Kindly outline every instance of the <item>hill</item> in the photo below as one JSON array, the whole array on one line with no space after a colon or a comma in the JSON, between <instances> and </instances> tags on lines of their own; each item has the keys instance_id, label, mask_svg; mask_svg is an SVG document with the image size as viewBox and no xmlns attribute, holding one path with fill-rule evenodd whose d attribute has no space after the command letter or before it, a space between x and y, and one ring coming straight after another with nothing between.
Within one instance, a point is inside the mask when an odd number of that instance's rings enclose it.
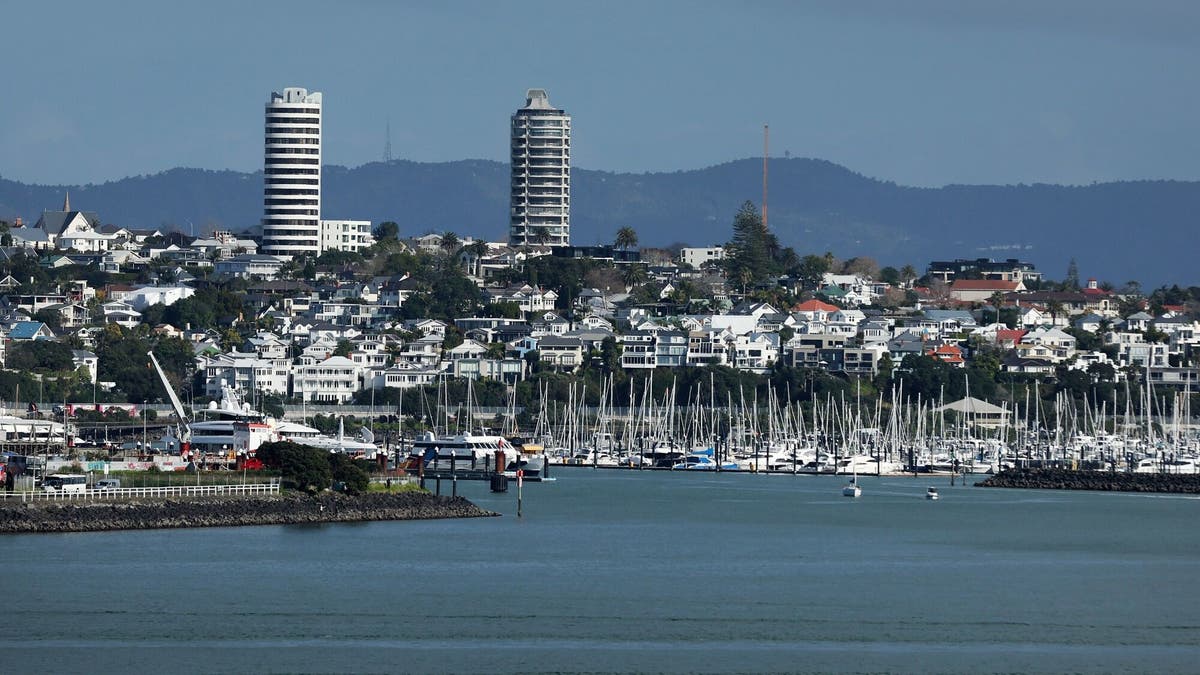
<instances>
[{"instance_id":1,"label":"hill","mask_svg":"<svg viewBox=\"0 0 1200 675\"><path fill-rule=\"evenodd\" d=\"M771 159L769 224L783 242L801 253L832 251L837 257L873 256L883 264L924 266L929 260L959 257L1017 257L1031 261L1052 278L1064 277L1069 259L1076 258L1082 277L1092 276L1118 284L1135 278L1146 285L1200 283L1190 231L1200 207L1200 183L1171 181L1114 182L1084 186L1043 185L907 187L862 176L825 160ZM745 159L702 169L667 173L621 174L575 168L573 176L572 241L578 244L609 243L619 226L630 225L638 231L642 245L665 246L675 243L705 245L727 241L733 216L741 202L761 198L761 160ZM326 166L323 212L327 217L398 221L405 235L447 230L496 239L504 237L507 219L508 165L479 159L444 163L376 162L353 168ZM218 226L238 230L257 225L261 210L261 173L180 169L85 186L37 186L0 179L0 218L34 220L43 209L60 207L64 191L69 188L73 207L97 211L104 221L135 227L172 226L199 234Z\"/></svg>"}]
</instances>

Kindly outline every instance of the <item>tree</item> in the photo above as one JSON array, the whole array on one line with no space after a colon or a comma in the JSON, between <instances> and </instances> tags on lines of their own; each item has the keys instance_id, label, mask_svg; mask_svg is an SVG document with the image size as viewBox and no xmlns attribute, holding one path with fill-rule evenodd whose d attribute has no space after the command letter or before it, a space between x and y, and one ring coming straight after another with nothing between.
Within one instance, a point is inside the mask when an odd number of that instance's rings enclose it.
<instances>
[{"instance_id":1,"label":"tree","mask_svg":"<svg viewBox=\"0 0 1200 675\"><path fill-rule=\"evenodd\" d=\"M626 287L627 291L632 288L645 281L647 277L646 271L643 265L637 264L631 264L623 267L621 274L622 280Z\"/></svg>"},{"instance_id":2,"label":"tree","mask_svg":"<svg viewBox=\"0 0 1200 675\"><path fill-rule=\"evenodd\" d=\"M880 277L881 271L878 264L873 258L867 257L855 257L845 262L843 266L843 273L857 275L866 279L874 280Z\"/></svg>"},{"instance_id":3,"label":"tree","mask_svg":"<svg viewBox=\"0 0 1200 675\"><path fill-rule=\"evenodd\" d=\"M904 284L908 285L918 278L918 274L914 267L910 264L906 264L901 269L899 273L901 279Z\"/></svg>"},{"instance_id":4,"label":"tree","mask_svg":"<svg viewBox=\"0 0 1200 675\"><path fill-rule=\"evenodd\" d=\"M614 243L614 247L626 250L637 246L638 242L638 236L635 230L631 227L627 226L623 226L617 231Z\"/></svg>"},{"instance_id":5,"label":"tree","mask_svg":"<svg viewBox=\"0 0 1200 675\"><path fill-rule=\"evenodd\" d=\"M395 240L398 238L399 230L397 223L390 221L383 221L373 231L374 238L378 241L391 240Z\"/></svg>"},{"instance_id":6,"label":"tree","mask_svg":"<svg viewBox=\"0 0 1200 675\"><path fill-rule=\"evenodd\" d=\"M606 373L613 373L618 371L622 368L620 362L623 349L614 337L608 336L602 342L600 348L600 359Z\"/></svg>"},{"instance_id":7,"label":"tree","mask_svg":"<svg viewBox=\"0 0 1200 675\"><path fill-rule=\"evenodd\" d=\"M1050 314L1052 319L1052 325L1057 325L1059 316L1064 312L1064 307L1063 303L1057 300L1052 300L1047 303L1047 310Z\"/></svg>"},{"instance_id":8,"label":"tree","mask_svg":"<svg viewBox=\"0 0 1200 675\"><path fill-rule=\"evenodd\" d=\"M339 339L332 354L333 356L348 357L353 350L353 345L348 339Z\"/></svg>"},{"instance_id":9,"label":"tree","mask_svg":"<svg viewBox=\"0 0 1200 675\"><path fill-rule=\"evenodd\" d=\"M597 267L590 270L584 275L584 286L588 288L594 288L606 292L612 292L620 287L623 291L623 281L620 272L612 266L606 266L604 267Z\"/></svg>"},{"instance_id":10,"label":"tree","mask_svg":"<svg viewBox=\"0 0 1200 675\"><path fill-rule=\"evenodd\" d=\"M347 456L341 453L333 453L328 455L328 461L331 468L331 480L342 483L342 489L348 494L356 495L364 493L368 490L370 482L370 476Z\"/></svg>"},{"instance_id":11,"label":"tree","mask_svg":"<svg viewBox=\"0 0 1200 675\"><path fill-rule=\"evenodd\" d=\"M478 277L482 277L482 262L484 257L488 254L489 250L487 243L481 239L475 241L466 248L471 254L474 259L474 276Z\"/></svg>"},{"instance_id":12,"label":"tree","mask_svg":"<svg viewBox=\"0 0 1200 675\"><path fill-rule=\"evenodd\" d=\"M730 278L742 279L748 276L751 281L762 280L778 274L773 256L779 248L776 238L766 227L756 206L752 202L746 201L735 215L733 226L733 237L726 245L726 268Z\"/></svg>"},{"instance_id":13,"label":"tree","mask_svg":"<svg viewBox=\"0 0 1200 675\"><path fill-rule=\"evenodd\" d=\"M221 345L224 350L228 351L236 348L244 342L243 338L237 330L231 327L226 329L222 334L221 339Z\"/></svg>"},{"instance_id":14,"label":"tree","mask_svg":"<svg viewBox=\"0 0 1200 675\"><path fill-rule=\"evenodd\" d=\"M358 265L364 262L363 256L356 252L335 250L331 249L318 256L315 262L317 266L333 268L336 267L347 267L353 265Z\"/></svg>"},{"instance_id":15,"label":"tree","mask_svg":"<svg viewBox=\"0 0 1200 675\"><path fill-rule=\"evenodd\" d=\"M20 371L69 371L74 369L72 350L67 345L57 342L44 340L13 342L7 355L6 364L8 368Z\"/></svg>"},{"instance_id":16,"label":"tree","mask_svg":"<svg viewBox=\"0 0 1200 675\"><path fill-rule=\"evenodd\" d=\"M1067 274L1064 283L1064 290L1076 291L1080 288L1078 267L1075 259L1071 258L1068 265Z\"/></svg>"},{"instance_id":17,"label":"tree","mask_svg":"<svg viewBox=\"0 0 1200 675\"><path fill-rule=\"evenodd\" d=\"M306 492L315 493L327 489L333 480L328 451L288 442L286 447L280 449L280 464L284 481L292 483L296 488Z\"/></svg>"},{"instance_id":18,"label":"tree","mask_svg":"<svg viewBox=\"0 0 1200 675\"><path fill-rule=\"evenodd\" d=\"M805 256L800 260L796 273L804 288L811 290L815 290L821 282L825 273L829 272L830 266L829 260L825 257L810 254Z\"/></svg>"},{"instance_id":19,"label":"tree","mask_svg":"<svg viewBox=\"0 0 1200 675\"><path fill-rule=\"evenodd\" d=\"M44 308L34 313L32 318L45 324L51 331L57 335L63 331L60 312L48 308Z\"/></svg>"},{"instance_id":20,"label":"tree","mask_svg":"<svg viewBox=\"0 0 1200 675\"><path fill-rule=\"evenodd\" d=\"M460 245L460 239L457 234L452 231L446 231L441 235L440 248L448 255L450 255L457 251Z\"/></svg>"}]
</instances>

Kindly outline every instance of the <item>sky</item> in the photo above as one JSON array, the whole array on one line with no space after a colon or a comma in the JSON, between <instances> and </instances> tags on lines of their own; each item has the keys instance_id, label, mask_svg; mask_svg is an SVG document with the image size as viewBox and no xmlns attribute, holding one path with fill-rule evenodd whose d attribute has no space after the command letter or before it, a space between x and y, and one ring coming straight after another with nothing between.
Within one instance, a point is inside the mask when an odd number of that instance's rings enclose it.
<instances>
[{"instance_id":1,"label":"sky","mask_svg":"<svg viewBox=\"0 0 1200 675\"><path fill-rule=\"evenodd\" d=\"M1081 184L1124 179L1200 180L1200 2L888 0L804 1L406 2L374 1L311 2L23 2L0 0L6 63L0 106L0 176L30 184L98 183L178 167L254 171L262 169L263 107L271 92L296 85L324 93L323 161L350 167L382 159L389 124L393 158L427 162L478 159L507 161L509 119L529 88L547 88L552 103L573 115L573 166L619 172L676 171L763 155L763 124L770 124L771 155L827 159L869 176L908 185L1051 183Z\"/></svg>"}]
</instances>

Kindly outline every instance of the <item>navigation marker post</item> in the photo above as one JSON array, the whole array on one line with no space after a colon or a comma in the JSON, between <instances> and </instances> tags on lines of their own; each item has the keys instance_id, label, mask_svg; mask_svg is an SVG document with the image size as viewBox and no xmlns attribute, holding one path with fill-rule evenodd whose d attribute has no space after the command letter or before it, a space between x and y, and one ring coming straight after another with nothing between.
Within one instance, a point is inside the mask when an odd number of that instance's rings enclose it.
<instances>
[{"instance_id":1,"label":"navigation marker post","mask_svg":"<svg viewBox=\"0 0 1200 675\"><path fill-rule=\"evenodd\" d=\"M522 518L522 499L523 477L523 469L518 468L516 472L517 482L517 514L518 518Z\"/></svg>"}]
</instances>

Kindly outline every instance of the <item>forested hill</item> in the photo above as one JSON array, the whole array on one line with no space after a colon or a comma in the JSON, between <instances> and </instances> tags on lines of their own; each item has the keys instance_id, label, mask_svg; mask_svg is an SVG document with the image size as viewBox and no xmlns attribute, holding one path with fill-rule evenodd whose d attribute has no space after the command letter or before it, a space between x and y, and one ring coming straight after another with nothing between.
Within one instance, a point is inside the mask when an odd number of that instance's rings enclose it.
<instances>
[{"instance_id":1,"label":"forested hill","mask_svg":"<svg viewBox=\"0 0 1200 675\"><path fill-rule=\"evenodd\" d=\"M770 167L769 224L783 242L803 253L831 251L839 257L874 256L883 264L924 266L931 259L962 257L1022 258L1032 261L1052 278L1063 278L1070 258L1077 259L1081 276L1121 283L1135 278L1145 285L1200 283L1194 228L1200 212L1200 183L1171 181L1118 182L1080 186L1033 185L912 188L868 178L826 161L807 159L772 159ZM577 169L573 173L572 238L576 244L610 243L618 227L630 225L638 232L642 245L711 244L728 240L733 216L743 201L761 199L761 159L745 159L703 169L669 173L623 174ZM469 160L436 164L399 161L354 167L326 166L323 209L324 217L398 221L405 235L451 230L463 235L503 238L507 220L508 166L500 162ZM261 173L174 169L157 174L86 186L33 186L0 179L0 218L35 220L43 209L60 209L65 189L69 189L73 208L96 211L105 222L137 227L172 225L200 234L217 226L239 230L256 225L261 214Z\"/></svg>"}]
</instances>

